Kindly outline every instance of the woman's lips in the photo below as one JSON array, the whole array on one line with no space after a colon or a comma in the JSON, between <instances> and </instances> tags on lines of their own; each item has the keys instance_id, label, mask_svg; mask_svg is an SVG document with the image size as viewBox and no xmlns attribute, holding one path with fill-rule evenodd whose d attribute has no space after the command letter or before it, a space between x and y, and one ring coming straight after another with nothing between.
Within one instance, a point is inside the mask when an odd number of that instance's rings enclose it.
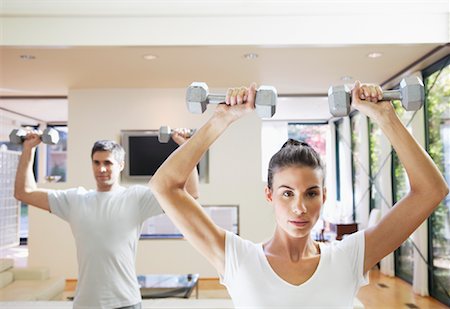
<instances>
[{"instance_id":1,"label":"woman's lips","mask_svg":"<svg viewBox=\"0 0 450 309\"><path fill-rule=\"evenodd\" d=\"M304 220L289 220L289 223L297 227L302 227L306 226L309 222L310 221Z\"/></svg>"}]
</instances>

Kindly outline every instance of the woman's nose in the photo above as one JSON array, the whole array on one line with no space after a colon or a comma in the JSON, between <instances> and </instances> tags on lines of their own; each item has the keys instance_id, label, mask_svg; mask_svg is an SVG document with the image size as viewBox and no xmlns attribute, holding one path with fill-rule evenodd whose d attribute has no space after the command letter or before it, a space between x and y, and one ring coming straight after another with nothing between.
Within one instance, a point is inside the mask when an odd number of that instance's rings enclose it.
<instances>
[{"instance_id":1,"label":"woman's nose","mask_svg":"<svg viewBox=\"0 0 450 309\"><path fill-rule=\"evenodd\" d=\"M303 213L307 213L307 209L302 200L299 200L298 202L294 204L292 210L294 214L299 215Z\"/></svg>"}]
</instances>

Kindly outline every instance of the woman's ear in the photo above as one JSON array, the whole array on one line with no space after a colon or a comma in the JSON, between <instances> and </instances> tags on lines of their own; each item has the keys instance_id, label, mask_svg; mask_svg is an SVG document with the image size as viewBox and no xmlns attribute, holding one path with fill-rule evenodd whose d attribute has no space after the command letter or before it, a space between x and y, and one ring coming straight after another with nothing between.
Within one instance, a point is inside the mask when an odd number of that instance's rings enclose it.
<instances>
[{"instance_id":1,"label":"woman's ear","mask_svg":"<svg viewBox=\"0 0 450 309\"><path fill-rule=\"evenodd\" d=\"M327 196L327 188L325 187L323 187L323 203L325 203Z\"/></svg>"},{"instance_id":2,"label":"woman's ear","mask_svg":"<svg viewBox=\"0 0 450 309\"><path fill-rule=\"evenodd\" d=\"M266 199L268 202L272 202L272 191L267 185L265 188L265 193Z\"/></svg>"}]
</instances>

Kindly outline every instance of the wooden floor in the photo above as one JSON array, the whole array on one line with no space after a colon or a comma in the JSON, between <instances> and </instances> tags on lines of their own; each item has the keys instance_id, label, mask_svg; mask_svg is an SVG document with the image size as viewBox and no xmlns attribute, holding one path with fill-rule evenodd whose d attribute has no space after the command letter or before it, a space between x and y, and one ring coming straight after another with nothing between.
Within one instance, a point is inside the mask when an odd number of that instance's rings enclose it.
<instances>
[{"instance_id":1,"label":"wooden floor","mask_svg":"<svg viewBox=\"0 0 450 309\"><path fill-rule=\"evenodd\" d=\"M450 308L430 297L423 297L413 294L411 285L398 278L393 278L382 275L377 269L370 272L370 284L362 288L357 295L358 299L363 303L366 309L398 309L404 308L407 309L447 309ZM227 291L219 282L218 279L199 279L199 298L229 298ZM76 285L76 281L67 279L65 295L72 295ZM195 298L195 293L191 296Z\"/></svg>"},{"instance_id":2,"label":"wooden floor","mask_svg":"<svg viewBox=\"0 0 450 309\"><path fill-rule=\"evenodd\" d=\"M390 308L435 309L447 309L450 308L431 297L422 297L417 295L412 292L412 288L410 284L396 277L388 277L382 274L377 270L372 270L369 275L370 277L370 284L360 289L359 293L357 295L358 299L363 303L366 309Z\"/></svg>"}]
</instances>

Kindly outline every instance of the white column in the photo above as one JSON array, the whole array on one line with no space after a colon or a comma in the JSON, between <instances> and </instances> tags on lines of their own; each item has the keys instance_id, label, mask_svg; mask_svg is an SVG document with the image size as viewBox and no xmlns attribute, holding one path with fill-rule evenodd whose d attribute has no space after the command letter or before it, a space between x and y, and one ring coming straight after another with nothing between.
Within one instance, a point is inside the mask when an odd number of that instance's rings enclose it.
<instances>
[{"instance_id":1,"label":"white column","mask_svg":"<svg viewBox=\"0 0 450 309\"><path fill-rule=\"evenodd\" d=\"M323 206L322 211L322 216L325 221L332 222L336 222L335 218L336 216L335 211L336 213L336 155L335 157L336 142L335 125L334 121L328 121L329 129L326 138L326 166L327 174L326 178L327 196L327 200Z\"/></svg>"},{"instance_id":2,"label":"white column","mask_svg":"<svg viewBox=\"0 0 450 309\"><path fill-rule=\"evenodd\" d=\"M340 143L339 149L340 151L339 165L340 167L340 177L341 203L342 211L340 221L344 223L353 222L353 202L352 179L352 160L351 137L351 133L350 118L344 116L342 126L342 136L339 137Z\"/></svg>"},{"instance_id":3,"label":"white column","mask_svg":"<svg viewBox=\"0 0 450 309\"><path fill-rule=\"evenodd\" d=\"M375 180L377 188L383 196L381 204L381 215L384 216L391 208L393 204L392 191L391 164L391 145L389 141L383 133L380 137L380 145L381 149L380 154L380 164L384 164L379 172L378 176ZM383 274L390 276L394 276L395 272L394 253L391 253L381 260L380 265L380 269Z\"/></svg>"},{"instance_id":4,"label":"white column","mask_svg":"<svg viewBox=\"0 0 450 309\"><path fill-rule=\"evenodd\" d=\"M353 165L358 165L362 172L356 180L355 178L355 188L354 188L356 220L358 224L358 229L361 230L367 228L369 218L370 200L370 195L369 168L370 170L369 161L369 147L368 124L368 118L361 113L359 117L359 126L354 134L358 134L358 139L360 142L358 155Z\"/></svg>"},{"instance_id":5,"label":"white column","mask_svg":"<svg viewBox=\"0 0 450 309\"><path fill-rule=\"evenodd\" d=\"M413 263L414 267L413 278L413 291L422 296L429 296L428 285L428 271L427 264L420 256L415 247L414 249L414 256ZM425 129L424 108L422 107L416 114L410 125L410 131L421 146L425 148ZM421 225L411 236L412 241L416 244L422 255L428 260L428 222L426 219ZM421 72L416 72L412 74L422 78Z\"/></svg>"}]
</instances>

